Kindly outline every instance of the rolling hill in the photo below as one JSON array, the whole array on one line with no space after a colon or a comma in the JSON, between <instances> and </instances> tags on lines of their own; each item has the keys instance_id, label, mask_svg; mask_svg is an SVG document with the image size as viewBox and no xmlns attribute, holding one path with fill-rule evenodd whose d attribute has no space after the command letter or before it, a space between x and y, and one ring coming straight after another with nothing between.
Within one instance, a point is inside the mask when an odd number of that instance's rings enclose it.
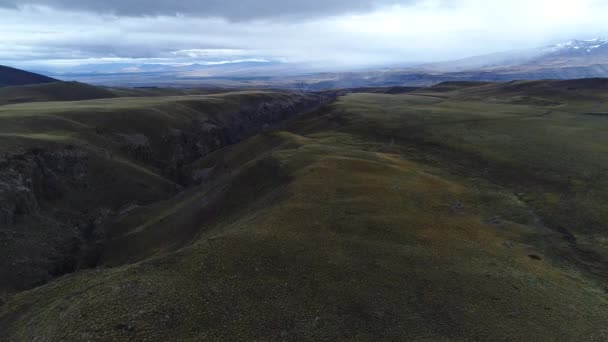
<instances>
[{"instance_id":1,"label":"rolling hill","mask_svg":"<svg viewBox=\"0 0 608 342\"><path fill-rule=\"evenodd\" d=\"M0 237L5 257L0 263L2 298L0 309L0 341L53 340L307 341L330 340L605 340L608 336L607 261L608 184L607 171L608 88L604 79L565 81L519 81L503 83L450 82L424 89L375 89L319 93L259 91L196 96L163 96L68 102L43 102L0 106L1 164Z\"/></svg>"},{"instance_id":2,"label":"rolling hill","mask_svg":"<svg viewBox=\"0 0 608 342\"><path fill-rule=\"evenodd\" d=\"M57 80L49 77L25 71L5 66L0 66L0 87L12 86L16 86L36 84L46 83L57 82Z\"/></svg>"},{"instance_id":3,"label":"rolling hill","mask_svg":"<svg viewBox=\"0 0 608 342\"><path fill-rule=\"evenodd\" d=\"M39 102L72 101L76 101L100 99L124 97L143 97L166 96L182 96L195 95L218 94L230 90L217 88L176 88L170 89L149 87L147 88L120 88L100 87L78 82L56 82L22 86L0 87L0 105L11 104Z\"/></svg>"},{"instance_id":4,"label":"rolling hill","mask_svg":"<svg viewBox=\"0 0 608 342\"><path fill-rule=\"evenodd\" d=\"M0 105L33 102L66 101L71 101L95 99L118 97L115 93L108 89L93 86L75 82L53 82L33 85L2 87L0 90Z\"/></svg>"}]
</instances>

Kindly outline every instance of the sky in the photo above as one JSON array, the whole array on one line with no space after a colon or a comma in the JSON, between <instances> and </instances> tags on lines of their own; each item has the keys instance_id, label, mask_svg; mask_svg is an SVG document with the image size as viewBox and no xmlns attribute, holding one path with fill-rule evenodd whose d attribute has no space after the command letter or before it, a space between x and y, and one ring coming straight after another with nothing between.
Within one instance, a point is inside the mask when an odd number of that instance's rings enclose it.
<instances>
[{"instance_id":1,"label":"sky","mask_svg":"<svg viewBox=\"0 0 608 342\"><path fill-rule=\"evenodd\" d=\"M0 64L39 70L72 69L80 65L114 63L154 63L178 65L193 63L223 63L237 61L279 61L332 69L405 64L449 60L470 56L509 50L533 48L576 38L585 39L608 35L608 0L492 0L244 0L0 0Z\"/></svg>"}]
</instances>

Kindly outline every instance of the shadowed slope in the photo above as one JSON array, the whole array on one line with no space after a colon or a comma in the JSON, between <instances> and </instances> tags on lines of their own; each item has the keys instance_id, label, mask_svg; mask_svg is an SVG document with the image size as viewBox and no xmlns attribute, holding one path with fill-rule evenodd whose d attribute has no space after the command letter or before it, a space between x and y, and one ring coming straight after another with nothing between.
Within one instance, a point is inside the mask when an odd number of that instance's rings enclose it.
<instances>
[{"instance_id":1,"label":"shadowed slope","mask_svg":"<svg viewBox=\"0 0 608 342\"><path fill-rule=\"evenodd\" d=\"M53 82L57 82L57 80L52 78L18 69L13 68L0 65L0 87L11 86L15 86L35 84L48 83Z\"/></svg>"}]
</instances>

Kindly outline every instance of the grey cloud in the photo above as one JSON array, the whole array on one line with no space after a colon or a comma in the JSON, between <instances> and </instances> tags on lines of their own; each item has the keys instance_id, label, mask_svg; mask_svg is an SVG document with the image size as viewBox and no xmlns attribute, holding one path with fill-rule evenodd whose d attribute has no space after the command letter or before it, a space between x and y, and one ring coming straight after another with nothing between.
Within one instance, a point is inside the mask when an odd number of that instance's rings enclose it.
<instances>
[{"instance_id":1,"label":"grey cloud","mask_svg":"<svg viewBox=\"0 0 608 342\"><path fill-rule=\"evenodd\" d=\"M180 15L204 17L217 17L235 21L271 18L306 18L340 14L365 12L381 6L397 4L414 4L418 0L201 0L106 0L102 1L96 0L0 0L0 7L11 8L17 8L29 5L41 5L60 9L79 10L123 16L139 16Z\"/></svg>"},{"instance_id":2,"label":"grey cloud","mask_svg":"<svg viewBox=\"0 0 608 342\"><path fill-rule=\"evenodd\" d=\"M608 10L608 3L583 0L569 3L569 7L547 10L547 6L556 0L506 0L502 1L472 0L410 0L409 5L398 8L383 7L373 12L366 12L365 8L392 3L397 0L380 0L376 2L355 2L359 16L342 15L320 18L325 14L352 13L352 3L328 0L324 6L317 0L292 4L270 0L244 0L240 3L212 1L198 3L149 1L144 7L142 0L122 0L124 4L109 0L104 3L87 0L0 0L0 7L18 4L23 7L19 10L0 8L0 32L3 38L0 42L0 62L40 63L75 60L74 64L87 63L86 58L97 59L164 59L177 62L256 58L337 67L399 64L405 62L438 61L507 50L531 48L573 38L590 38L607 34L605 15ZM191 15L158 17L152 14L167 14L188 10ZM45 9L23 5L32 2L48 4ZM275 19L299 17L310 20ZM227 18L231 20L213 19L208 16ZM98 13L121 13L116 16ZM277 5L266 12L259 9L270 8ZM250 19L269 18L260 21ZM199 53L195 50L211 51Z\"/></svg>"}]
</instances>

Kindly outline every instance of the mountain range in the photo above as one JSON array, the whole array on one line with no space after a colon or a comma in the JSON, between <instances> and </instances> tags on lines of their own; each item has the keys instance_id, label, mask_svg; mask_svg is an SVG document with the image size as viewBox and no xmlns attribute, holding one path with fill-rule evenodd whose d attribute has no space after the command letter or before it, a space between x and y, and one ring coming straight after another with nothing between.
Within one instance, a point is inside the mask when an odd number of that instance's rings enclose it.
<instances>
[{"instance_id":1,"label":"mountain range","mask_svg":"<svg viewBox=\"0 0 608 342\"><path fill-rule=\"evenodd\" d=\"M447 81L470 81L499 82L518 80L571 79L608 77L608 39L596 38L588 40L574 40L540 48L512 51L471 57L458 60L419 65L415 67L333 75L319 84L310 84L313 89L318 86L331 88L334 84L340 87L383 86L428 86Z\"/></svg>"},{"instance_id":2,"label":"mountain range","mask_svg":"<svg viewBox=\"0 0 608 342\"><path fill-rule=\"evenodd\" d=\"M85 65L72 68L69 72L40 72L55 78L30 73L7 67L1 69L0 86L19 85L53 82L57 79L109 86L143 87L156 86L190 87L267 88L282 88L306 90L318 90L365 87L410 86L428 86L447 81L469 81L500 82L516 80L569 79L608 77L608 39L595 38L586 40L575 40L538 48L503 52L449 61L424 64L407 67L397 67L341 72L320 72L318 68L306 65L276 61L253 60L208 64L167 65L163 64L134 64L128 63Z\"/></svg>"},{"instance_id":3,"label":"mountain range","mask_svg":"<svg viewBox=\"0 0 608 342\"><path fill-rule=\"evenodd\" d=\"M534 49L518 50L472 57L459 60L438 63L426 64L414 69L436 72L447 72L484 71L505 72L517 70L543 69L549 67L577 67L608 63L608 39L596 38L588 40L573 40L566 42Z\"/></svg>"},{"instance_id":4,"label":"mountain range","mask_svg":"<svg viewBox=\"0 0 608 342\"><path fill-rule=\"evenodd\" d=\"M573 40L553 45L536 48L495 53L448 61L423 64L406 67L390 67L351 71L324 71L314 66L276 61L259 60L226 62L210 64L185 64L179 65L122 63L114 64L83 65L63 72L53 71L41 72L60 79L112 86L176 86L265 87L276 87L315 90L357 87L392 86L428 86L447 81L506 81L522 79L536 80L543 79L569 79L603 77L608 77L608 39L602 38L583 40Z\"/></svg>"}]
</instances>

